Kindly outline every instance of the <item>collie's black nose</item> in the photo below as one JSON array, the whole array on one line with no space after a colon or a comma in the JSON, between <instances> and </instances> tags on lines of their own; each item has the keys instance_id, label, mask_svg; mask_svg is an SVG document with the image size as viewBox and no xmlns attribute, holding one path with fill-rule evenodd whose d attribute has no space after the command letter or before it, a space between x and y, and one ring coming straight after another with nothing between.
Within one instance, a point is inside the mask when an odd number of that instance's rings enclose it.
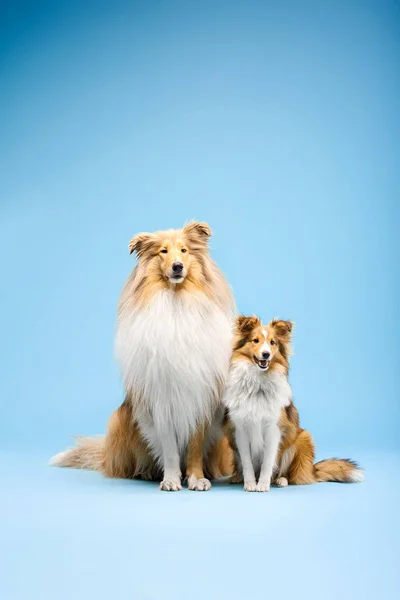
<instances>
[{"instance_id":1,"label":"collie's black nose","mask_svg":"<svg viewBox=\"0 0 400 600\"><path fill-rule=\"evenodd\" d=\"M268 360L270 357L270 353L268 352L263 352L262 355L263 359Z\"/></svg>"},{"instance_id":2,"label":"collie's black nose","mask_svg":"<svg viewBox=\"0 0 400 600\"><path fill-rule=\"evenodd\" d=\"M181 262L174 262L172 266L172 269L174 273L181 273L183 269L184 266L183 265Z\"/></svg>"}]
</instances>

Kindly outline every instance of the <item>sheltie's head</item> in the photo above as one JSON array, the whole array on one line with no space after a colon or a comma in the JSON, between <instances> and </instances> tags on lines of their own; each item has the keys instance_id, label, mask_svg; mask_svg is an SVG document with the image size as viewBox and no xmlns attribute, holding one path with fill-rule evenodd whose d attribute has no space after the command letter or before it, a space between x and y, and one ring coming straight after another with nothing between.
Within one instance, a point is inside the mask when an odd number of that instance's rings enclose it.
<instances>
[{"instance_id":1,"label":"sheltie's head","mask_svg":"<svg viewBox=\"0 0 400 600\"><path fill-rule=\"evenodd\" d=\"M205 275L206 265L206 260L208 256L208 240L212 233L210 228L206 223L196 222L191 222L182 229L178 230L171 230L152 233L140 233L131 240L129 248L131 254L135 251L141 273L149 282L169 284L175 286L188 280L198 284Z\"/></svg>"},{"instance_id":2,"label":"sheltie's head","mask_svg":"<svg viewBox=\"0 0 400 600\"><path fill-rule=\"evenodd\" d=\"M290 347L293 324L291 321L278 320L274 319L267 325L263 325L260 319L254 316L238 316L235 322L235 335L233 351L233 361L238 360L245 360L262 371L276 370L288 373L289 363Z\"/></svg>"}]
</instances>

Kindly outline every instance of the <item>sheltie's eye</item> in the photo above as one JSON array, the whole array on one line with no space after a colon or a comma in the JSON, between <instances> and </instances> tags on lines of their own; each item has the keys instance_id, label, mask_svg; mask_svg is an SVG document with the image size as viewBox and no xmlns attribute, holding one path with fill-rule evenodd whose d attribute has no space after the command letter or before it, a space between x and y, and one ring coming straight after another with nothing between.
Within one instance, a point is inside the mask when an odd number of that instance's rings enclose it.
<instances>
[{"instance_id":1,"label":"sheltie's eye","mask_svg":"<svg viewBox=\"0 0 400 600\"><path fill-rule=\"evenodd\" d=\"M181 251L182 253L186 253L188 251L184 248L182 248Z\"/></svg>"},{"instance_id":2,"label":"sheltie's eye","mask_svg":"<svg viewBox=\"0 0 400 600\"><path fill-rule=\"evenodd\" d=\"M259 340L260 339L256 338L252 341L257 344L258 342L259 344Z\"/></svg>"},{"instance_id":3,"label":"sheltie's eye","mask_svg":"<svg viewBox=\"0 0 400 600\"><path fill-rule=\"evenodd\" d=\"M168 250L164 248L164 249L161 250L161 253L167 253L168 251Z\"/></svg>"},{"instance_id":4,"label":"sheltie's eye","mask_svg":"<svg viewBox=\"0 0 400 600\"><path fill-rule=\"evenodd\" d=\"M273 340L271 340L270 343L271 346L276 344L277 343Z\"/></svg>"}]
</instances>

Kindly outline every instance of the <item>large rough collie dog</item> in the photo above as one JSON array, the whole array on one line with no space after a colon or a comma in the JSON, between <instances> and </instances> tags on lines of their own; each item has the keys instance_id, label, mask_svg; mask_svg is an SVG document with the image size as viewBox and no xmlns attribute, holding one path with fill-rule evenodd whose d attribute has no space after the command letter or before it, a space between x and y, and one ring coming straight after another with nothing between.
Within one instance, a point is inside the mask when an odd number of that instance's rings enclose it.
<instances>
[{"instance_id":1,"label":"large rough collie dog","mask_svg":"<svg viewBox=\"0 0 400 600\"><path fill-rule=\"evenodd\" d=\"M329 459L314 464L314 444L310 433L300 427L298 412L292 401L292 392L288 380L289 362L292 322L274 319L267 327L256 317L239 316L236 321L236 331L230 372L223 400L228 409L225 421L225 428L234 451L234 473L231 483L244 482L245 491L269 491L271 480L281 487L291 484L307 484L326 481L349 482L359 482L363 480L363 473L354 462L347 459Z\"/></svg>"},{"instance_id":2,"label":"large rough collie dog","mask_svg":"<svg viewBox=\"0 0 400 600\"><path fill-rule=\"evenodd\" d=\"M81 438L76 448L61 453L52 459L54 465L98 470L109 477L161 480L160 488L167 491L181 489L181 469L186 469L189 489L208 490L211 485L204 472L212 477L231 472L231 451L226 439L216 439L218 427L213 427L213 419L221 409L221 396L228 372L232 339L232 325L235 309L232 293L221 272L209 256L207 243L212 231L206 223L191 222L182 229L136 235L130 242L130 253L136 253L138 263L125 285L119 303L116 342L116 351L126 389L125 401L111 417L106 438Z\"/></svg>"}]
</instances>

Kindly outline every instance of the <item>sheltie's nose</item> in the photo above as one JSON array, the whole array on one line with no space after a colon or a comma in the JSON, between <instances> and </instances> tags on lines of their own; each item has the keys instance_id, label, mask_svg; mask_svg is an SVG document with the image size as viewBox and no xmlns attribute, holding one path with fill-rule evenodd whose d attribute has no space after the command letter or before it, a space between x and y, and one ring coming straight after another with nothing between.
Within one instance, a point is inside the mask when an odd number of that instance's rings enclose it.
<instances>
[{"instance_id":1,"label":"sheltie's nose","mask_svg":"<svg viewBox=\"0 0 400 600\"><path fill-rule=\"evenodd\" d=\"M262 353L262 357L264 360L268 360L270 357L270 352L264 352Z\"/></svg>"},{"instance_id":2,"label":"sheltie's nose","mask_svg":"<svg viewBox=\"0 0 400 600\"><path fill-rule=\"evenodd\" d=\"M180 262L174 262L172 265L172 269L174 273L178 274L182 272L184 267L184 265Z\"/></svg>"}]
</instances>

